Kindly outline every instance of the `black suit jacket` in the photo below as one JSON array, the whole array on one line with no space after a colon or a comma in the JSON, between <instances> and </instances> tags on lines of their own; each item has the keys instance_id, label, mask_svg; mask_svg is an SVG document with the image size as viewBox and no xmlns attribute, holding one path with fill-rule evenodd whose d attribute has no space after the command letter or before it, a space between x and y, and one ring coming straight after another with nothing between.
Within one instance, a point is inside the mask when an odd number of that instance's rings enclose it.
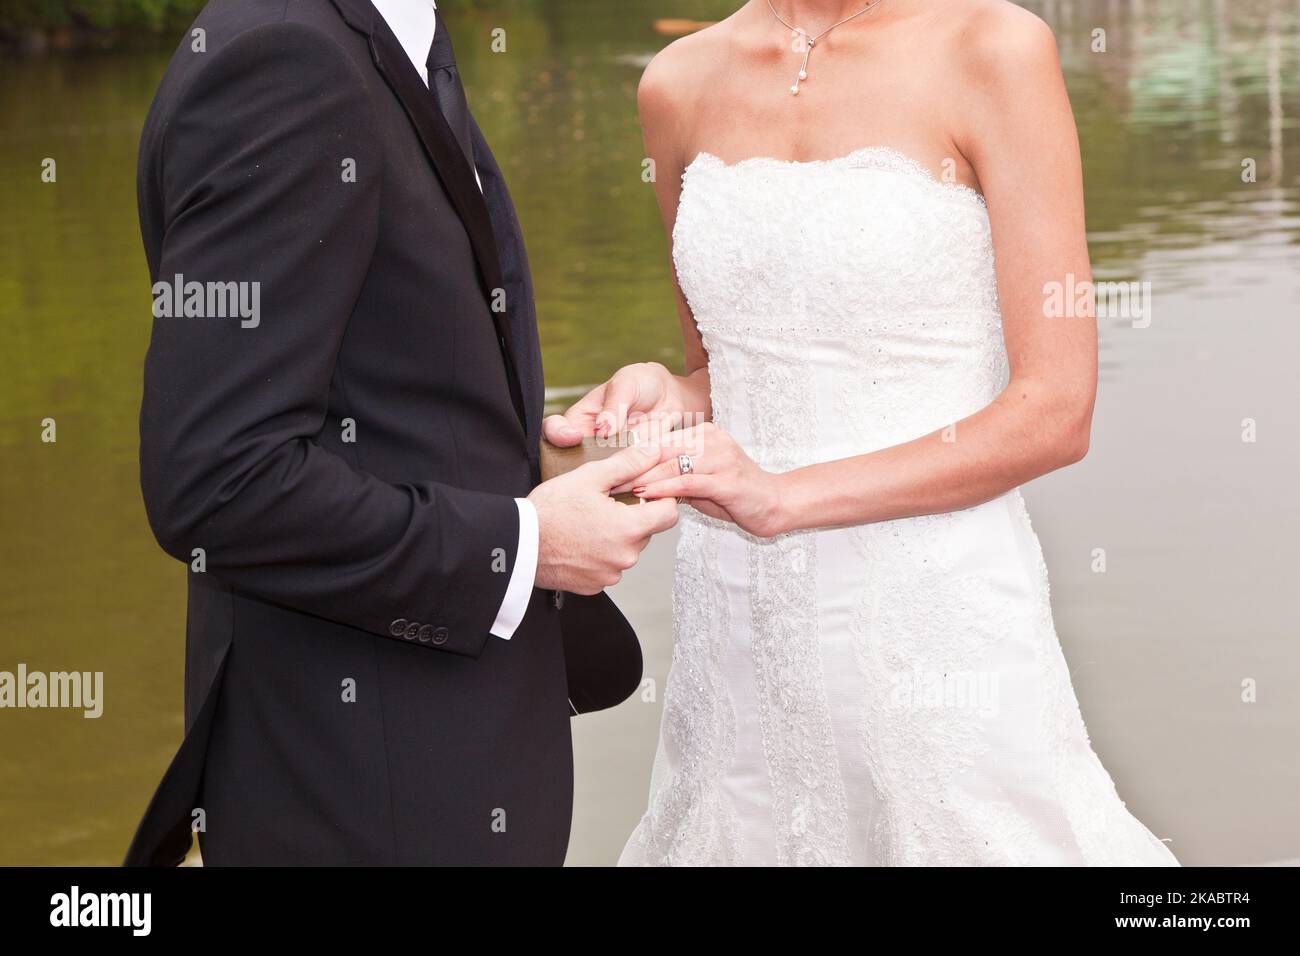
<instances>
[{"instance_id":1,"label":"black suit jacket","mask_svg":"<svg viewBox=\"0 0 1300 956\"><path fill-rule=\"evenodd\" d=\"M519 498L534 485L543 378L527 260L502 176L476 126L474 135L482 192L433 98L369 0L212 0L197 19L203 50L188 35L167 69L142 133L138 188L144 246L155 283L247 283L260 305L256 322L210 315L156 318L145 368L141 424L141 482L151 527L167 552L190 564L186 675L186 737L136 833L127 864L175 864L188 849L194 822L208 863L562 863L568 841L572 785L569 714L622 700L641 678L636 638L605 596L560 603L535 590L525 619L509 642L489 635L516 557Z\"/></svg>"}]
</instances>

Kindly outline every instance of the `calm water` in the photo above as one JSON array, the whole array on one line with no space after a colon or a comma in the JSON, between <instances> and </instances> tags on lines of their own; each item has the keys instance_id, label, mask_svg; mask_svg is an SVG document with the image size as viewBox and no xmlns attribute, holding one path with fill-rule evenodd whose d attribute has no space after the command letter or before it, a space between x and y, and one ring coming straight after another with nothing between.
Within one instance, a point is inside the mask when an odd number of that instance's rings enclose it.
<instances>
[{"instance_id":1,"label":"calm water","mask_svg":"<svg viewBox=\"0 0 1300 956\"><path fill-rule=\"evenodd\" d=\"M1296 380L1300 348L1300 4L1293 0L1047 0L1029 5L1056 27L1083 144L1092 253L1099 278L1152 282L1155 312L1149 329L1117 321L1102 324L1102 388L1091 454L1084 463L1026 490L1052 571L1057 622L1095 744L1131 807L1189 863L1239 863L1300 857L1300 648L1292 601L1300 558L1300 426ZM147 531L137 485L136 430L141 362L149 330L149 292L134 211L136 138L167 54L132 53L0 62L0 395L0 669L104 671L106 710L98 721L65 711L0 710L0 863L116 863L180 735L184 570L159 552ZM732 2L620 0L446 4L475 110L510 178L535 266L548 384L556 404L624 362L656 358L676 365L679 348L658 214L641 174L633 91L642 65L665 41L651 28L654 17L720 18ZM571 862L611 863L643 807L660 704L638 702L577 722L578 796ZM617 591L646 642L647 672L661 691L670 652L668 596L673 540L661 539ZM508 53L490 54L486 37L498 25L507 29ZM57 159L57 184L39 182L44 157ZM41 443L40 421L57 419L58 443ZM1107 53L1089 51L1093 28L1106 29ZM1259 181L1242 183L1241 162L1255 159ZM1242 703L1242 681L1257 681L1257 702ZM1257 442L1241 441L1244 418L1256 420ZM1094 548L1106 549L1106 573L1092 571Z\"/></svg>"}]
</instances>

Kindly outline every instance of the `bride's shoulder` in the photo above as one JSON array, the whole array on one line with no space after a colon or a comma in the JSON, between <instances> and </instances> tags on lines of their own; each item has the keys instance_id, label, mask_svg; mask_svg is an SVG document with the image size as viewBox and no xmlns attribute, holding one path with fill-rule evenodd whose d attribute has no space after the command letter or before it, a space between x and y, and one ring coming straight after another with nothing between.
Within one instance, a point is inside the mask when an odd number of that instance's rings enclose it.
<instances>
[{"instance_id":1,"label":"bride's shoulder","mask_svg":"<svg viewBox=\"0 0 1300 956\"><path fill-rule=\"evenodd\" d=\"M944 6L953 16L937 47L942 51L944 71L955 80L947 85L946 113L952 139L968 157L982 158L985 163L1008 162L1007 151L1013 149L1021 162L1031 149L1046 149L1053 143L1069 142L1074 130L1055 37L1050 27L1036 15L1006 0L956 0Z\"/></svg>"},{"instance_id":2,"label":"bride's shoulder","mask_svg":"<svg viewBox=\"0 0 1300 956\"><path fill-rule=\"evenodd\" d=\"M1055 36L1047 23L1030 11L1008 0L958 0L945 6L950 61L971 79L997 82L1010 81L1021 84L1043 78L1042 74L1060 72Z\"/></svg>"},{"instance_id":3,"label":"bride's shoulder","mask_svg":"<svg viewBox=\"0 0 1300 956\"><path fill-rule=\"evenodd\" d=\"M676 39L657 53L645 68L638 89L638 102L641 110L676 109L682 107L692 95L707 86L708 74L716 68L730 42L731 20L724 20Z\"/></svg>"}]
</instances>

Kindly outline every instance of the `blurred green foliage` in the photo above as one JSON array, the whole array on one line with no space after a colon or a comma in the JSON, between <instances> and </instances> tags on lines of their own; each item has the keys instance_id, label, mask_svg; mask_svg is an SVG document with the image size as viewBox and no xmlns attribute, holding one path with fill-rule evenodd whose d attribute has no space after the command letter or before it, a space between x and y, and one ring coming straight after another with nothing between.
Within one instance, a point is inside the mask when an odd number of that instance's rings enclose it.
<instances>
[{"instance_id":1,"label":"blurred green foliage","mask_svg":"<svg viewBox=\"0 0 1300 956\"><path fill-rule=\"evenodd\" d=\"M80 28L96 30L128 30L157 31L168 27L187 24L202 6L205 0L6 0L0 6L0 34L56 28Z\"/></svg>"}]
</instances>

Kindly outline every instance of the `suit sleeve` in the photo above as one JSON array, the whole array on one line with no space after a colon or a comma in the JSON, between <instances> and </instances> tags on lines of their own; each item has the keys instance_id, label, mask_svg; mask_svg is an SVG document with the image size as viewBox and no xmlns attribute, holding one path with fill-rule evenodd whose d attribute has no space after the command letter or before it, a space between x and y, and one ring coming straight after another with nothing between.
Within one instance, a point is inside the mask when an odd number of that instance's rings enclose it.
<instances>
[{"instance_id":1,"label":"suit sleeve","mask_svg":"<svg viewBox=\"0 0 1300 956\"><path fill-rule=\"evenodd\" d=\"M245 283L256 317L156 316L145 368L141 423L141 486L150 523L163 549L187 563L201 548L208 572L252 595L366 631L459 655L479 655L507 589L501 554L513 569L520 528L514 498L427 482L391 483L366 473L318 444L341 343L377 242L382 149L368 113L366 78L331 39L306 26L280 23L248 31L209 55L184 88L153 154L157 161L140 188L156 190L163 220L162 240L149 249L154 282Z\"/></svg>"}]
</instances>

